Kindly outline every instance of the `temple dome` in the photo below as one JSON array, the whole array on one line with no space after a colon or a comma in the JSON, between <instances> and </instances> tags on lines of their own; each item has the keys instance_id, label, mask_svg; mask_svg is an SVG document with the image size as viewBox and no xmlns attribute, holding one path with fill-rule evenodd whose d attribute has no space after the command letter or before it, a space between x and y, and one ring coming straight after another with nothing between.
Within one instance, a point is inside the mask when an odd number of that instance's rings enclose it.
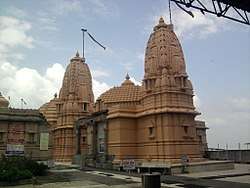
<instances>
[{"instance_id":1,"label":"temple dome","mask_svg":"<svg viewBox=\"0 0 250 188\"><path fill-rule=\"evenodd\" d=\"M1 91L0 93L0 108L8 108L9 104L9 101L5 98L2 96Z\"/></svg>"},{"instance_id":2,"label":"temple dome","mask_svg":"<svg viewBox=\"0 0 250 188\"><path fill-rule=\"evenodd\" d=\"M114 103L123 102L128 102L139 101L140 99L140 95L141 87L134 84L130 79L129 75L127 74L126 78L122 84L118 87L114 87L103 93L98 99L105 103L111 103L116 102Z\"/></svg>"},{"instance_id":3,"label":"temple dome","mask_svg":"<svg viewBox=\"0 0 250 188\"><path fill-rule=\"evenodd\" d=\"M173 25L165 23L162 17L161 17L158 24L154 27L154 31L151 34L147 44L145 56L145 78L155 77L161 75L163 70L167 70L167 73L172 75L181 74L186 74L184 58L182 48L176 35L173 30Z\"/></svg>"},{"instance_id":4,"label":"temple dome","mask_svg":"<svg viewBox=\"0 0 250 188\"><path fill-rule=\"evenodd\" d=\"M86 64L84 59L80 57L78 52L77 52L75 57L74 57L70 60L70 64L67 66L66 71L64 75L63 83L62 87L60 91L59 98L64 101L67 100L75 100L84 102L93 103L94 101L94 97L92 89L92 79L90 71L88 65Z\"/></svg>"}]
</instances>

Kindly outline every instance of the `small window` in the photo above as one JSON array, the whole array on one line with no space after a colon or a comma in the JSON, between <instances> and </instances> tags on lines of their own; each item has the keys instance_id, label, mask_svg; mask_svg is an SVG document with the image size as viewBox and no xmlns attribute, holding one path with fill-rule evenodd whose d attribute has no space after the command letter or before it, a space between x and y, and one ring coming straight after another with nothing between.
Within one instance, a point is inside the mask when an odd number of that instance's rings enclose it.
<instances>
[{"instance_id":1,"label":"small window","mask_svg":"<svg viewBox=\"0 0 250 188\"><path fill-rule=\"evenodd\" d=\"M87 111L87 103L83 103L83 110L86 111Z\"/></svg>"},{"instance_id":2,"label":"small window","mask_svg":"<svg viewBox=\"0 0 250 188\"><path fill-rule=\"evenodd\" d=\"M98 141L98 149L99 153L104 153L104 146L105 148L104 143L104 139L103 138L99 138Z\"/></svg>"},{"instance_id":3,"label":"small window","mask_svg":"<svg viewBox=\"0 0 250 188\"><path fill-rule=\"evenodd\" d=\"M86 139L85 135L82 139L83 143L87 142L86 141Z\"/></svg>"},{"instance_id":4,"label":"small window","mask_svg":"<svg viewBox=\"0 0 250 188\"><path fill-rule=\"evenodd\" d=\"M154 137L154 127L149 127L149 135L150 137Z\"/></svg>"},{"instance_id":5,"label":"small window","mask_svg":"<svg viewBox=\"0 0 250 188\"><path fill-rule=\"evenodd\" d=\"M35 143L35 133L28 133L28 143Z\"/></svg>"},{"instance_id":6,"label":"small window","mask_svg":"<svg viewBox=\"0 0 250 188\"><path fill-rule=\"evenodd\" d=\"M104 142L100 142L99 147L99 153L104 153Z\"/></svg>"}]
</instances>

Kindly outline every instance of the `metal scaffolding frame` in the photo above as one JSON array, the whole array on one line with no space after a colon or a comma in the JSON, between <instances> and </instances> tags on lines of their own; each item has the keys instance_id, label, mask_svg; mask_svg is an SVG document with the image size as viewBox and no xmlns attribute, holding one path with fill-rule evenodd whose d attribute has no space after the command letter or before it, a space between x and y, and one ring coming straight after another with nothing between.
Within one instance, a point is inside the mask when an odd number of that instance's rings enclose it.
<instances>
[{"instance_id":1,"label":"metal scaffolding frame","mask_svg":"<svg viewBox=\"0 0 250 188\"><path fill-rule=\"evenodd\" d=\"M188 14L193 17L194 17L193 13L189 10L187 10L183 7L189 8L193 8L201 11L202 14L208 13L216 15L219 17L223 17L231 20L245 24L250 25L248 12L249 14L250 12L250 0L203 0L206 1L206 5L202 0L168 0L173 2L180 8ZM231 15L229 14L229 10L230 10L234 11L235 15ZM207 6L209 1L212 3L212 6Z\"/></svg>"}]
</instances>

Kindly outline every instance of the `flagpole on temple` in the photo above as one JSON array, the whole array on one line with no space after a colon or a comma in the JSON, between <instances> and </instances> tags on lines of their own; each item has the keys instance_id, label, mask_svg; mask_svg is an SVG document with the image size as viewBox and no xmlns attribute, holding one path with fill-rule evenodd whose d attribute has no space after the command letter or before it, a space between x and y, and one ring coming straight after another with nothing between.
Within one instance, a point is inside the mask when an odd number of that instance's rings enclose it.
<instances>
[{"instance_id":1,"label":"flagpole on temple","mask_svg":"<svg viewBox=\"0 0 250 188\"><path fill-rule=\"evenodd\" d=\"M93 41L105 50L107 48L100 43L88 32L87 31L87 29L81 28L81 29L83 36L83 42L82 40L83 44L81 45L83 45L82 49L83 51L82 52L83 56L83 60L85 60L84 47L84 42L85 32L87 32L88 35L91 39Z\"/></svg>"},{"instance_id":2,"label":"flagpole on temple","mask_svg":"<svg viewBox=\"0 0 250 188\"><path fill-rule=\"evenodd\" d=\"M82 43L83 41L82 45L83 45L82 49L83 51L82 50L83 60L85 59L84 51L84 35L87 30L82 28L81 30L83 35L83 39Z\"/></svg>"}]
</instances>

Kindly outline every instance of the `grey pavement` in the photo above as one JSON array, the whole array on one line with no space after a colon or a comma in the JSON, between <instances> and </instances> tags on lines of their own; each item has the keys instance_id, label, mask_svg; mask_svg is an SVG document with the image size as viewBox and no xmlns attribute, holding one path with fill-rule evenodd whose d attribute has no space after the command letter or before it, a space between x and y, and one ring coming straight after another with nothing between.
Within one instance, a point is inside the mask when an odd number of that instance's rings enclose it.
<instances>
[{"instance_id":1,"label":"grey pavement","mask_svg":"<svg viewBox=\"0 0 250 188\"><path fill-rule=\"evenodd\" d=\"M216 179L219 180L226 181L235 182L244 183L248 183L250 188L250 175L242 175L244 176L239 176L231 177Z\"/></svg>"},{"instance_id":2,"label":"grey pavement","mask_svg":"<svg viewBox=\"0 0 250 188\"><path fill-rule=\"evenodd\" d=\"M44 179L40 179L40 184L32 185L33 184L14 186L11 187L18 188L80 188L141 188L141 179L139 174L128 174L124 172L112 171L108 171L96 169L82 171L74 169L58 169L56 170L52 170L51 176L44 177ZM187 174L184 176L161 176L162 184L162 188L215 188L250 188L250 175L240 175L240 173L248 172L250 165L236 165L236 169L233 171L228 171L227 175L232 175L237 172L239 176L225 177L225 172L208 172L192 174ZM206 179L206 176L209 177L216 174L218 175L219 179L214 178L210 178Z\"/></svg>"},{"instance_id":3,"label":"grey pavement","mask_svg":"<svg viewBox=\"0 0 250 188\"><path fill-rule=\"evenodd\" d=\"M199 178L207 178L216 179L216 175L218 177L235 176L246 175L250 175L250 164L235 164L235 169L230 170L214 171L210 171L195 173L181 174L177 176L181 176L188 177ZM250 179L249 182L250 184Z\"/></svg>"}]
</instances>

